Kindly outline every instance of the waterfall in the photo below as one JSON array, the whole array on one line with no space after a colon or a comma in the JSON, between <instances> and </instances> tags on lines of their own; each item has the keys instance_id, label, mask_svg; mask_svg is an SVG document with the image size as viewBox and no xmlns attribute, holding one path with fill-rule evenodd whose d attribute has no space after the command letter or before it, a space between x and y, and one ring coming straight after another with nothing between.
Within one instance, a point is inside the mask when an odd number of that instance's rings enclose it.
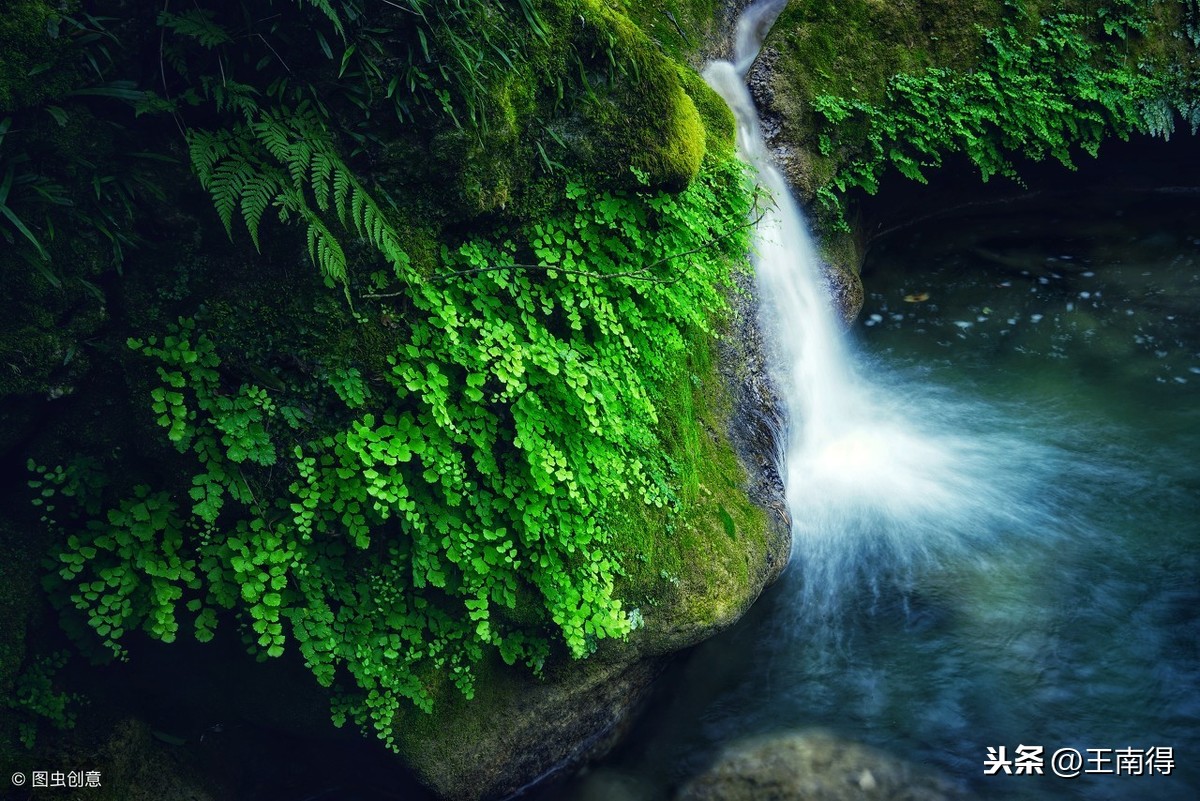
<instances>
[{"instance_id":1,"label":"waterfall","mask_svg":"<svg viewBox=\"0 0 1200 801\"><path fill-rule=\"evenodd\" d=\"M1044 457L1028 440L1017 441L987 406L959 403L915 382L885 384L879 376L863 377L860 355L844 341L803 215L780 172L772 164L745 79L770 25L787 3L769 0L748 8L739 23L734 60L711 63L704 78L726 100L738 122L738 148L769 200L756 229L754 261L761 319L772 374L785 407L785 429L779 432L787 499L793 522L793 573L799 573L800 598L796 608L807 623L835 624L849 598L877 597L882 593L903 593L916 571L976 555L980 539L994 540L1021 515L1034 519L1049 506L1027 501L1042 488L1031 487L1030 463Z\"/></svg>"}]
</instances>

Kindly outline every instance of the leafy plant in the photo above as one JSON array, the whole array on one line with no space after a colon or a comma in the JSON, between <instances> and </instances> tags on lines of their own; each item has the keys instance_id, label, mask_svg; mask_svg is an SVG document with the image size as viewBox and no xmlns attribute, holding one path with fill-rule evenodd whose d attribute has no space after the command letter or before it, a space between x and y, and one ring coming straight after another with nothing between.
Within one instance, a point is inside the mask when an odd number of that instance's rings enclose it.
<instances>
[{"instance_id":1,"label":"leafy plant","mask_svg":"<svg viewBox=\"0 0 1200 801\"><path fill-rule=\"evenodd\" d=\"M747 246L748 195L737 163L714 163L684 193L602 191L571 180L561 201L539 222L494 231L441 250L438 271L425 282L411 283L404 262L393 263L392 291L363 298L381 304L408 303L404 334L387 354L385 371L367 376L353 364L327 365L319 375L323 425L311 424L312 390L292 385L271 393L258 384L234 381L224 365L219 337L200 318L180 320L165 336L131 340L129 347L156 367L149 400L157 424L188 466L181 484L161 476L114 487L86 465L36 469L35 486L52 522L71 530L52 592L79 611L108 649L122 656L124 638L136 626L167 642L188 626L206 640L224 617L236 616L249 649L264 659L296 647L320 684L336 687L334 720L353 722L393 745L396 716L405 699L428 711L445 683L471 696L475 666L488 650L538 671L556 647L577 658L591 653L602 639L624 637L641 617L626 610L614 591L623 556L611 548L623 503L672 506L674 468L661 446L658 399L684 376L689 332L706 329L723 307L722 287Z\"/></svg>"},{"instance_id":2,"label":"leafy plant","mask_svg":"<svg viewBox=\"0 0 1200 801\"><path fill-rule=\"evenodd\" d=\"M1175 106L1191 117L1186 83L1128 61L1120 50L1106 47L1094 31L1097 24L1105 36L1128 41L1148 30L1146 3L1114 2L1088 15L1058 11L1036 20L1029 17L1022 3L1008 0L1004 22L998 28L981 31L985 47L979 65L970 72L936 67L918 75L901 74L891 77L881 105L831 94L814 97L813 109L824 122L819 134L820 151L827 156L838 155L843 165L817 196L828 219L843 228L842 197L853 187L873 194L883 173L892 167L911 180L924 182L926 170L940 166L945 153L962 152L977 166L984 181L995 175L1018 179L1011 159L1015 154L1036 160L1050 156L1071 167L1073 148L1095 156L1102 141L1112 136L1126 138L1135 130L1167 138L1173 130Z\"/></svg>"},{"instance_id":3,"label":"leafy plant","mask_svg":"<svg viewBox=\"0 0 1200 801\"><path fill-rule=\"evenodd\" d=\"M54 678L58 671L66 665L70 655L64 650L50 654L44 654L34 658L17 678L13 696L5 701L3 705L24 717L18 723L19 735L23 745L30 750L35 746L39 723L48 723L58 730L73 729L76 719L75 707L83 700L79 696L54 689Z\"/></svg>"},{"instance_id":4,"label":"leafy plant","mask_svg":"<svg viewBox=\"0 0 1200 801\"><path fill-rule=\"evenodd\" d=\"M337 153L327 128L311 104L304 102L294 111L253 112L255 119L230 131L191 131L188 136L192 165L203 187L210 192L221 220L232 236L233 216L238 210L257 248L261 218L268 208L275 205L282 221L296 215L306 224L309 255L330 284L340 284L348 290L347 262L344 248L319 213L332 211L344 226L367 240L400 276L409 277L409 260L383 210Z\"/></svg>"}]
</instances>

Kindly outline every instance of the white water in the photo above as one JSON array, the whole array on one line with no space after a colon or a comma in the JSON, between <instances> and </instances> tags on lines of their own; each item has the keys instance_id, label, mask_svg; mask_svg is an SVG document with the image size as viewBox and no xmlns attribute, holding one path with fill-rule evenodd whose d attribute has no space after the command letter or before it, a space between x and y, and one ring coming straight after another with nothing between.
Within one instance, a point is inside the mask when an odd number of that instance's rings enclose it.
<instances>
[{"instance_id":1,"label":"white water","mask_svg":"<svg viewBox=\"0 0 1200 801\"><path fill-rule=\"evenodd\" d=\"M1138 205L1118 197L1030 209L1009 219L951 223L904 244L876 247L870 309L880 319L859 329L865 352L844 341L831 311L804 221L768 157L744 78L778 1L748 11L735 63L715 63L705 75L738 116L740 149L775 202L761 221L755 258L764 332L788 422L778 436L796 543L790 572L735 625L677 664L623 752L553 798L666 801L732 744L773 733L820 727L943 772L979 797L1071 801L1192 801L1200 784L1194 761L1181 758L1173 776L1056 778L981 774L988 747L1033 743L1054 749L1166 745L1191 755L1200 741L1200 677L1195 645L1200 641L1200 472L1193 454L1200 452L1200 326L1192 313L1200 297L1200 205L1164 228L1164 205L1133 213ZM1020 276L1004 282L969 258L999 232L1031 245ZM901 299L914 290L930 290L935 302L913 306Z\"/></svg>"},{"instance_id":2,"label":"white water","mask_svg":"<svg viewBox=\"0 0 1200 801\"><path fill-rule=\"evenodd\" d=\"M738 148L772 202L757 227L755 263L762 321L771 352L772 372L785 407L781 463L793 525L793 570L800 571L800 596L794 610L810 633L836 632L850 598L875 598L890 587L904 593L920 571L985 558L987 543L1044 518L1048 527L1055 504L1046 490L1059 459L1027 432L1019 438L1006 432L1013 426L984 405L957 401L911 381L884 385L885 376L861 377L861 357L845 344L804 218L764 143L757 114L744 81L768 29L786 2L768 0L749 9L739 23L733 62L714 61L705 72L706 81L725 99L738 120Z\"/></svg>"}]
</instances>

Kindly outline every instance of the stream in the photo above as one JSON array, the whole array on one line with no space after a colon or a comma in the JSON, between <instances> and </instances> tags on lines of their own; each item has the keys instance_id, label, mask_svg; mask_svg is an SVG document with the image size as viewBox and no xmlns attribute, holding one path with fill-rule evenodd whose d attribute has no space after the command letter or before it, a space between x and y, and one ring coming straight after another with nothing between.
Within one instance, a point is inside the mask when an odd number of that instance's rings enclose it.
<instances>
[{"instance_id":1,"label":"stream","mask_svg":"<svg viewBox=\"0 0 1200 801\"><path fill-rule=\"evenodd\" d=\"M826 307L805 223L769 160L742 77L754 54L744 49L705 74L738 115L741 151L777 204L760 225L755 257L764 328L790 423L779 432L794 536L792 565L742 621L674 666L629 740L602 765L550 794L550 798L666 801L733 743L773 733L821 730L935 771L978 798L1192 801L1200 787L1200 403L1200 191L1178 186L1138 192L1065 192L961 212L907 227L873 243L863 274L868 294L858 324L845 336ZM996 766L1021 746L1041 746L1041 775ZM753 7L744 30L762 31L776 2ZM739 46L758 49L756 35Z\"/></svg>"}]
</instances>

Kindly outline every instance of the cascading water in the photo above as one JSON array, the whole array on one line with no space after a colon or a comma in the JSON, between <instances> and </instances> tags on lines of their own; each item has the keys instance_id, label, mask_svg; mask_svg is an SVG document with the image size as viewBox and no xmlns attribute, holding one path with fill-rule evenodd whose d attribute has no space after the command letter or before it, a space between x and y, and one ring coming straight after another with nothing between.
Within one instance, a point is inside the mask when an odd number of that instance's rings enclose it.
<instances>
[{"instance_id":1,"label":"cascading water","mask_svg":"<svg viewBox=\"0 0 1200 801\"><path fill-rule=\"evenodd\" d=\"M1087 185L1062 200L1022 211L1014 204L941 224L932 221L876 243L864 321L846 342L831 311L804 222L764 147L744 76L782 1L753 6L741 22L735 61L715 63L705 75L738 117L740 148L771 200L759 224L755 260L764 336L788 422L779 434L794 535L793 565L734 628L706 642L675 666L621 753L553 798L643 801L688 801L686 786L731 747L818 728L937 770L979 797L1031 801L1193 801L1200 775L1191 756L1200 746L1200 432L1200 195L1163 194L1154 205ZM1128 748L1175 748L1172 772L1056 778L1048 758L1059 748L1106 755ZM1044 775L984 775L989 748L1045 747ZM825 781L841 798L856 793L836 759L824 775L801 775L779 798L831 797L808 792ZM763 789L782 774L758 759L736 760L748 787ZM928 290L930 303L908 302Z\"/></svg>"},{"instance_id":2,"label":"cascading water","mask_svg":"<svg viewBox=\"0 0 1200 801\"><path fill-rule=\"evenodd\" d=\"M738 122L738 147L771 201L757 226L755 264L762 321L772 346L773 375L787 410L782 465L793 522L795 569L802 574L798 613L823 630L834 629L849 591L880 592L882 582L905 584L913 570L948 557L962 558L964 549L978 552L977 536L1002 529L1006 518L1040 513L1023 501L1030 495L1028 461L1051 458L1026 443L1017 448L1007 437L987 430L987 420L974 408L971 421L961 419L967 411L950 400L906 386L898 396L892 387L867 382L860 376L856 356L844 343L803 217L780 172L772 165L745 77L771 24L787 3L769 0L749 8L738 24L734 62L718 61L706 68L705 79L729 104Z\"/></svg>"}]
</instances>

